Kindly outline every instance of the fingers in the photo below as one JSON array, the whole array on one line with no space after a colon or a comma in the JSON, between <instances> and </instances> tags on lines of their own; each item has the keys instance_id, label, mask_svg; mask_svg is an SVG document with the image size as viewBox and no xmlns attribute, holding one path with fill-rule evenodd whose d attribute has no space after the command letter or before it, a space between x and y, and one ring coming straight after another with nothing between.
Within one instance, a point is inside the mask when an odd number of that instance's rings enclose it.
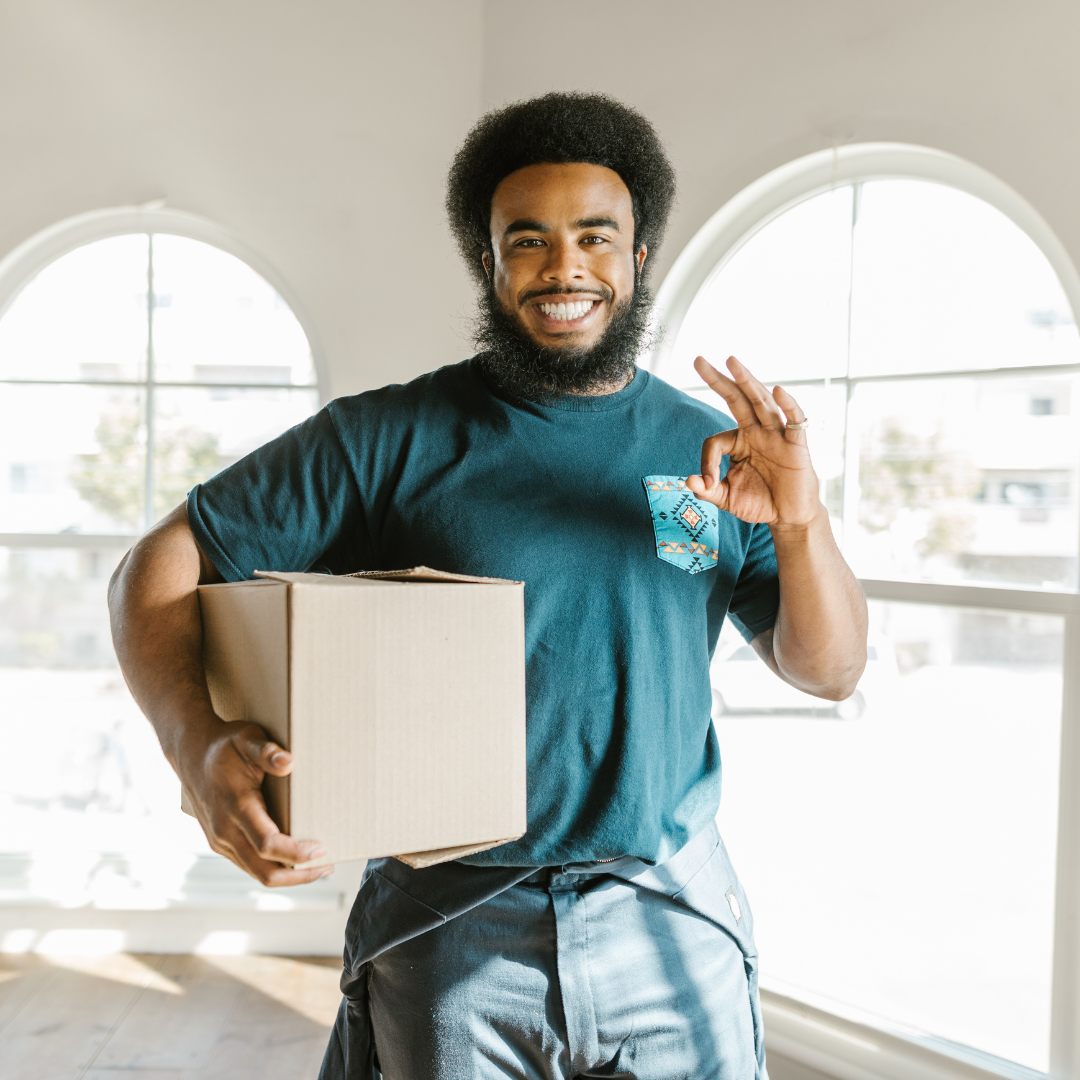
<instances>
[{"instance_id":1,"label":"fingers","mask_svg":"<svg viewBox=\"0 0 1080 1080\"><path fill-rule=\"evenodd\" d=\"M733 377L729 379L700 356L695 361L695 369L714 391L724 398L740 427L752 426L756 424L775 430L782 430L784 423L783 413L767 389L733 356L728 358L727 365Z\"/></svg>"},{"instance_id":2,"label":"fingers","mask_svg":"<svg viewBox=\"0 0 1080 1080\"><path fill-rule=\"evenodd\" d=\"M773 398L782 409L789 423L801 423L806 419L805 414L795 398L782 386L778 385L773 388Z\"/></svg>"},{"instance_id":3,"label":"fingers","mask_svg":"<svg viewBox=\"0 0 1080 1080\"><path fill-rule=\"evenodd\" d=\"M319 858L327 854L322 845L312 841L299 841L281 832L267 812L261 792L257 789L240 794L236 799L231 819L233 823L239 830L260 859L270 862L291 865Z\"/></svg>"},{"instance_id":4,"label":"fingers","mask_svg":"<svg viewBox=\"0 0 1080 1080\"><path fill-rule=\"evenodd\" d=\"M752 425L757 422L753 407L743 391L734 381L719 371L700 355L694 362L695 368L700 376L715 392L721 396L729 407L732 415L740 426Z\"/></svg>"},{"instance_id":5,"label":"fingers","mask_svg":"<svg viewBox=\"0 0 1080 1080\"><path fill-rule=\"evenodd\" d=\"M303 848L299 842L281 832L268 813L260 789L260 784L237 793L231 817L261 859L289 864L303 862L326 854L320 845L317 852ZM290 774L293 762L291 755L267 738L262 728L254 724L247 724L237 730L232 740L240 756L250 765L261 772L280 777Z\"/></svg>"},{"instance_id":6,"label":"fingers","mask_svg":"<svg viewBox=\"0 0 1080 1080\"><path fill-rule=\"evenodd\" d=\"M727 365L738 386L752 406L755 415L762 426L782 431L785 423L784 414L766 387L739 361L734 357L728 357Z\"/></svg>"},{"instance_id":7,"label":"fingers","mask_svg":"<svg viewBox=\"0 0 1080 1080\"><path fill-rule=\"evenodd\" d=\"M710 437L703 442L701 460L701 474L688 476L686 481L688 488L697 496L715 504L722 509L726 508L729 493L727 481L721 479L722 458L733 451L739 434L737 427Z\"/></svg>"},{"instance_id":8,"label":"fingers","mask_svg":"<svg viewBox=\"0 0 1080 1080\"><path fill-rule=\"evenodd\" d=\"M806 415L793 396L780 386L776 386L773 391L773 398L784 412L788 424L796 423L804 423ZM790 441L799 442L805 445L806 441L806 429L795 429L785 428L785 435Z\"/></svg>"},{"instance_id":9,"label":"fingers","mask_svg":"<svg viewBox=\"0 0 1080 1080\"><path fill-rule=\"evenodd\" d=\"M720 481L722 458L734 449L738 436L738 429L731 429L705 439L702 446L701 461L701 476L708 490L716 486Z\"/></svg>"},{"instance_id":10,"label":"fingers","mask_svg":"<svg viewBox=\"0 0 1080 1080\"><path fill-rule=\"evenodd\" d=\"M721 480L711 487L706 484L704 478L699 475L692 475L687 477L686 484L693 494L704 501L709 502L723 510L727 509L730 492L727 480Z\"/></svg>"},{"instance_id":11,"label":"fingers","mask_svg":"<svg viewBox=\"0 0 1080 1080\"><path fill-rule=\"evenodd\" d=\"M206 782L200 785L200 817L212 847L267 885L288 885L314 880L333 868L315 867L299 870L294 865L325 857L325 849L315 841L299 841L281 832L267 811L261 790L264 773L282 777L292 771L292 756L267 738L264 730L255 723L224 724L225 731L208 756Z\"/></svg>"},{"instance_id":12,"label":"fingers","mask_svg":"<svg viewBox=\"0 0 1080 1080\"><path fill-rule=\"evenodd\" d=\"M234 828L226 828L223 834L215 836L211 843L213 850L224 856L268 887L282 887L308 883L329 875L335 869L332 865L300 869L284 866L277 862L263 858L240 831ZM309 841L301 843L313 844Z\"/></svg>"},{"instance_id":13,"label":"fingers","mask_svg":"<svg viewBox=\"0 0 1080 1080\"><path fill-rule=\"evenodd\" d=\"M292 771L293 761L291 754L267 738L264 730L256 724L244 724L233 736L233 742L241 756L258 770L279 777L286 776Z\"/></svg>"}]
</instances>

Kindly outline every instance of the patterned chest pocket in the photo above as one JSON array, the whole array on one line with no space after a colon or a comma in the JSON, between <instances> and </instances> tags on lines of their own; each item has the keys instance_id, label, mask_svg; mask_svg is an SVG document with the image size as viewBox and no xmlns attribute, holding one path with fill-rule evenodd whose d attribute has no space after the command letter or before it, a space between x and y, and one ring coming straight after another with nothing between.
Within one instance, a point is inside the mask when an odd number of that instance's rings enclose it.
<instances>
[{"instance_id":1,"label":"patterned chest pocket","mask_svg":"<svg viewBox=\"0 0 1080 1080\"><path fill-rule=\"evenodd\" d=\"M686 486L685 477L652 475L642 478L649 503L658 557L692 574L715 567L718 559L718 510L714 505L698 500Z\"/></svg>"}]
</instances>

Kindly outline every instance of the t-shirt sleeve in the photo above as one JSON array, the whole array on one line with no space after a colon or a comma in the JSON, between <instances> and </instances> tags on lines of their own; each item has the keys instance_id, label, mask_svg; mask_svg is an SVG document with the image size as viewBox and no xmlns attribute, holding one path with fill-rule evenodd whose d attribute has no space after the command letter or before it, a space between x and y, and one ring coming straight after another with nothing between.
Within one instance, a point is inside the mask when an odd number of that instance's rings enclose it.
<instances>
[{"instance_id":1,"label":"t-shirt sleeve","mask_svg":"<svg viewBox=\"0 0 1080 1080\"><path fill-rule=\"evenodd\" d=\"M355 475L343 450L329 410L324 410L233 464L189 493L187 503L188 519L196 540L227 581L251 579L255 570L346 572L365 568L370 547Z\"/></svg>"},{"instance_id":2,"label":"t-shirt sleeve","mask_svg":"<svg viewBox=\"0 0 1080 1080\"><path fill-rule=\"evenodd\" d=\"M754 524L746 556L734 589L729 607L729 618L748 642L775 624L779 602L779 587L776 557L770 530L766 524Z\"/></svg>"}]
</instances>

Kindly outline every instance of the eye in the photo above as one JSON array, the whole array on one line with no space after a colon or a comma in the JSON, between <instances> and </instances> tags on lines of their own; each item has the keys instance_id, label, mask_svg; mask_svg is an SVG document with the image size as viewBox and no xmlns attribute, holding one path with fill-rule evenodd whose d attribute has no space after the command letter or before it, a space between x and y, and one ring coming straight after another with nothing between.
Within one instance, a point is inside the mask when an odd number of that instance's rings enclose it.
<instances>
[{"instance_id":1,"label":"eye","mask_svg":"<svg viewBox=\"0 0 1080 1080\"><path fill-rule=\"evenodd\" d=\"M591 235L583 238L580 242L583 244L588 244L592 246L607 242L607 238L599 235Z\"/></svg>"},{"instance_id":2,"label":"eye","mask_svg":"<svg viewBox=\"0 0 1080 1080\"><path fill-rule=\"evenodd\" d=\"M538 247L543 246L543 241L536 237L532 238L525 238L518 241L515 245L515 247Z\"/></svg>"}]
</instances>

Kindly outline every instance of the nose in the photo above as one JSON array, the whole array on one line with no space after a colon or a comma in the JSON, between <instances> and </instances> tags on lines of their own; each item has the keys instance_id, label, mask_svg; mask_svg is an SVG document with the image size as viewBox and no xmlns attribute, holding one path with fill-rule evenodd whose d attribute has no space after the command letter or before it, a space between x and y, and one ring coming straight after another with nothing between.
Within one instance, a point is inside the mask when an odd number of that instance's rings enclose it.
<instances>
[{"instance_id":1,"label":"nose","mask_svg":"<svg viewBox=\"0 0 1080 1080\"><path fill-rule=\"evenodd\" d=\"M557 284L582 281L587 277L581 250L578 244L560 240L549 243L548 256L541 274L542 279L546 282Z\"/></svg>"}]
</instances>

